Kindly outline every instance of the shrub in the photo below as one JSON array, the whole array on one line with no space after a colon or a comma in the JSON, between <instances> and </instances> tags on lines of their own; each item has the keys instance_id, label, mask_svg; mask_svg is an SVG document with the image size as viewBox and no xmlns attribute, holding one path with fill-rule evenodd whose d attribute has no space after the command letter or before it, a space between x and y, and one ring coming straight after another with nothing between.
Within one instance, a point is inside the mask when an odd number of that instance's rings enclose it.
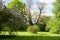
<instances>
[{"instance_id":1,"label":"shrub","mask_svg":"<svg viewBox=\"0 0 60 40\"><path fill-rule=\"evenodd\" d=\"M60 27L60 23L59 19L55 19L53 23L53 27L51 27L50 32L53 33L58 33L59 35Z\"/></svg>"},{"instance_id":2,"label":"shrub","mask_svg":"<svg viewBox=\"0 0 60 40\"><path fill-rule=\"evenodd\" d=\"M56 19L52 20L51 20L47 23L46 30L50 32L51 33L59 33L60 31L60 23L59 19L54 18Z\"/></svg>"},{"instance_id":3,"label":"shrub","mask_svg":"<svg viewBox=\"0 0 60 40\"><path fill-rule=\"evenodd\" d=\"M39 27L36 25L32 25L34 26L29 26L27 29L27 31L33 33L37 33L39 31Z\"/></svg>"},{"instance_id":4,"label":"shrub","mask_svg":"<svg viewBox=\"0 0 60 40\"><path fill-rule=\"evenodd\" d=\"M53 20L52 21L51 19L47 22L45 30L47 31L51 30L50 29L53 25Z\"/></svg>"}]
</instances>

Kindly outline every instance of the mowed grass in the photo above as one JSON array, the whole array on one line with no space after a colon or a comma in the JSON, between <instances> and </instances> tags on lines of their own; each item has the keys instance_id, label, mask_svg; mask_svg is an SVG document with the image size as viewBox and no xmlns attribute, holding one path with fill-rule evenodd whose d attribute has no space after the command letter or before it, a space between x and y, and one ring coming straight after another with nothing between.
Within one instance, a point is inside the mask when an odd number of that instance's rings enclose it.
<instances>
[{"instance_id":1,"label":"mowed grass","mask_svg":"<svg viewBox=\"0 0 60 40\"><path fill-rule=\"evenodd\" d=\"M35 34L28 32L17 32L17 34L15 35L22 36L60 36L60 34L52 34L48 32L39 32L36 34Z\"/></svg>"},{"instance_id":2,"label":"mowed grass","mask_svg":"<svg viewBox=\"0 0 60 40\"><path fill-rule=\"evenodd\" d=\"M13 36L7 35L8 33L7 31L5 36L0 36L1 37L0 40L60 40L60 34L52 34L48 32L39 32L36 34L35 34L28 32L19 32L15 33L14 31L14 35L16 36L11 35Z\"/></svg>"},{"instance_id":3,"label":"mowed grass","mask_svg":"<svg viewBox=\"0 0 60 40\"><path fill-rule=\"evenodd\" d=\"M48 32L37 32L37 34L34 34L30 32L13 32L14 35L19 36L60 36L60 34L52 34ZM9 33L7 32L2 32L0 35L9 35Z\"/></svg>"}]
</instances>

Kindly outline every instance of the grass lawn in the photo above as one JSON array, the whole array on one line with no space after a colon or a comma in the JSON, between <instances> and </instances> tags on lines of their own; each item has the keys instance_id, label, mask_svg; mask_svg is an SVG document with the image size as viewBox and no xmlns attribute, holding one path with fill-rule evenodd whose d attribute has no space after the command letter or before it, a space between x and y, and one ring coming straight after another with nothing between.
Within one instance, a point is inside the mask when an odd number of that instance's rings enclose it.
<instances>
[{"instance_id":1,"label":"grass lawn","mask_svg":"<svg viewBox=\"0 0 60 40\"><path fill-rule=\"evenodd\" d=\"M28 32L14 32L13 31L14 35L19 36L60 36L60 34L52 34L48 32L39 32L36 34L35 34ZM9 33L7 32L2 32L1 35L9 35Z\"/></svg>"},{"instance_id":2,"label":"grass lawn","mask_svg":"<svg viewBox=\"0 0 60 40\"><path fill-rule=\"evenodd\" d=\"M36 34L35 34L28 32L19 32L15 33L14 31L15 35L16 36L11 35L13 36L9 36L8 33L7 31L5 36L1 36L3 35L1 33L0 40L60 40L60 34L52 34L48 32L39 32Z\"/></svg>"},{"instance_id":3,"label":"grass lawn","mask_svg":"<svg viewBox=\"0 0 60 40\"><path fill-rule=\"evenodd\" d=\"M52 34L48 32L39 32L36 34L35 34L28 32L17 32L17 34L15 35L22 36L60 36L60 34Z\"/></svg>"}]
</instances>

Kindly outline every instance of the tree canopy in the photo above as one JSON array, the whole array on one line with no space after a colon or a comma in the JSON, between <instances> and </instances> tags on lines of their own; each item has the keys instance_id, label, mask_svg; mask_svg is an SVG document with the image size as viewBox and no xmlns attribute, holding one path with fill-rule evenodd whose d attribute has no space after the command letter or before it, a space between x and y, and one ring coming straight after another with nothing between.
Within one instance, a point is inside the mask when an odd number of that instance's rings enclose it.
<instances>
[{"instance_id":1,"label":"tree canopy","mask_svg":"<svg viewBox=\"0 0 60 40\"><path fill-rule=\"evenodd\" d=\"M23 16L25 13L25 5L22 1L21 3L21 0L10 0L12 1L7 4L7 8L11 10L14 9L18 10L16 11L22 14Z\"/></svg>"},{"instance_id":2,"label":"tree canopy","mask_svg":"<svg viewBox=\"0 0 60 40\"><path fill-rule=\"evenodd\" d=\"M60 0L56 0L56 2L54 2L53 6L54 4L54 8L53 11L55 16L55 17L59 17L60 13Z\"/></svg>"}]
</instances>

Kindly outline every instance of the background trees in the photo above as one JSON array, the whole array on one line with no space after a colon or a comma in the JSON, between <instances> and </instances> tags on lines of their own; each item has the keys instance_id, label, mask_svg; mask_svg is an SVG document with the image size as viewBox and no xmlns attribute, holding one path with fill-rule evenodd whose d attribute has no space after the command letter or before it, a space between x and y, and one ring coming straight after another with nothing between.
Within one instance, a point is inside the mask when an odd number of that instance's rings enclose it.
<instances>
[{"instance_id":1,"label":"background trees","mask_svg":"<svg viewBox=\"0 0 60 40\"><path fill-rule=\"evenodd\" d=\"M43 13L44 7L47 5L44 3L37 2L37 7L39 11L39 14L37 19L37 23L33 23L33 21L32 21L33 19L32 18L35 15L32 16L31 14L31 8L34 8L32 6L33 5L33 0L26 0L27 2L26 3L21 2L21 0L18 0L16 1L16 0L11 0L12 1L7 4L7 6L4 6L4 7L2 11L0 11L1 14L0 14L0 30L3 30L6 31L7 30L11 32L15 31L16 32L22 30L23 31L26 30L27 27L27 21L29 23L29 26L31 26L31 27L28 27L28 30L30 30L30 28L32 29L31 31L35 32L40 27L40 31L45 31L46 28L46 31L52 32L51 33L59 33L60 32L60 26L59 23L60 23L59 19L60 20L60 7L59 7L60 6L60 1L59 0L56 0L56 2L53 5L56 6L54 7L53 12L54 13L54 17L52 17L52 18L50 16L44 16L44 15L43 16L41 15ZM51 19L50 18L51 18ZM36 21L36 20L35 21ZM53 30L54 29L54 30Z\"/></svg>"},{"instance_id":2,"label":"background trees","mask_svg":"<svg viewBox=\"0 0 60 40\"><path fill-rule=\"evenodd\" d=\"M40 27L40 31L47 31L45 30L47 22L51 19L51 16L44 16L44 15L40 17L38 26Z\"/></svg>"},{"instance_id":3,"label":"background trees","mask_svg":"<svg viewBox=\"0 0 60 40\"><path fill-rule=\"evenodd\" d=\"M46 27L47 27L48 30L52 33L59 33L60 31L60 24L59 26L60 22L60 6L59 8L60 4L60 0L55 0L57 1L53 4L54 6L53 12L54 14L54 18L48 22Z\"/></svg>"},{"instance_id":4,"label":"background trees","mask_svg":"<svg viewBox=\"0 0 60 40\"><path fill-rule=\"evenodd\" d=\"M2 11L0 11L1 15L0 16L0 27L1 31L8 31L13 32L13 31L26 30L26 26L27 26L24 18L26 17L24 17L25 13L25 4L23 3L19 0L15 1L17 0L13 0L9 3L8 4L6 9L6 6L2 6L4 7ZM10 34L11 34L12 33L10 33Z\"/></svg>"}]
</instances>

